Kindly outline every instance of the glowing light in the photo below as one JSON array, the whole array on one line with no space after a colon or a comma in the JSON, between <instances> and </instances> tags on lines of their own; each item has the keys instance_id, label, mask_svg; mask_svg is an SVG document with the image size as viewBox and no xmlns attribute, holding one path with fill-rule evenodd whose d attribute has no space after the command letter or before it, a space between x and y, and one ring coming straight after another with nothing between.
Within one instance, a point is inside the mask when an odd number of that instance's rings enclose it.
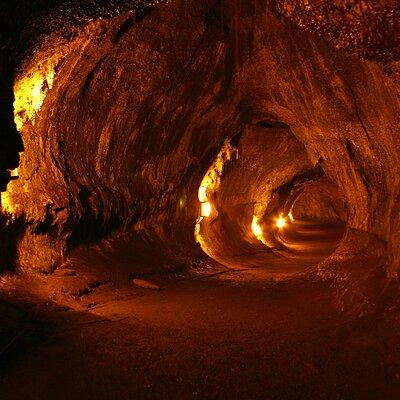
<instances>
[{"instance_id":1,"label":"glowing light","mask_svg":"<svg viewBox=\"0 0 400 400\"><path fill-rule=\"evenodd\" d=\"M204 186L200 186L198 192L198 198L201 203L202 201L202 203L207 201L206 193L207 189L208 188Z\"/></svg>"},{"instance_id":2,"label":"glowing light","mask_svg":"<svg viewBox=\"0 0 400 400\"><path fill-rule=\"evenodd\" d=\"M262 237L262 229L260 225L259 224L258 220L256 216L253 216L251 227L253 234L258 238Z\"/></svg>"},{"instance_id":3,"label":"glowing light","mask_svg":"<svg viewBox=\"0 0 400 400\"><path fill-rule=\"evenodd\" d=\"M211 204L210 202L203 202L205 203L201 203L201 217L209 217L211 214L212 209Z\"/></svg>"},{"instance_id":4,"label":"glowing light","mask_svg":"<svg viewBox=\"0 0 400 400\"><path fill-rule=\"evenodd\" d=\"M34 124L36 115L42 106L48 90L52 88L55 76L54 60L49 60L44 63L34 68L15 84L14 90L15 94L14 111L14 119L18 130L21 130L25 122L30 121Z\"/></svg>"},{"instance_id":5,"label":"glowing light","mask_svg":"<svg viewBox=\"0 0 400 400\"><path fill-rule=\"evenodd\" d=\"M203 178L198 191L198 197L200 202L205 202L209 200L209 195L218 190L220 183L225 164L232 159L234 155L238 158L238 153L236 148L231 145L229 140L226 140L223 145L213 164L211 166Z\"/></svg>"},{"instance_id":6,"label":"glowing light","mask_svg":"<svg viewBox=\"0 0 400 400\"><path fill-rule=\"evenodd\" d=\"M291 222L295 221L294 220L294 218L291 211L290 213L289 211L288 216Z\"/></svg>"},{"instance_id":7,"label":"glowing light","mask_svg":"<svg viewBox=\"0 0 400 400\"><path fill-rule=\"evenodd\" d=\"M186 204L186 196L182 196L181 198L180 196L179 202L179 206L180 208L184 208Z\"/></svg>"},{"instance_id":8,"label":"glowing light","mask_svg":"<svg viewBox=\"0 0 400 400\"><path fill-rule=\"evenodd\" d=\"M18 168L14 168L16 169L10 171L10 173L11 177L15 177L15 178L19 177L19 172Z\"/></svg>"},{"instance_id":9,"label":"glowing light","mask_svg":"<svg viewBox=\"0 0 400 400\"><path fill-rule=\"evenodd\" d=\"M4 192L2 193L1 194L1 209L4 211L9 213L13 213L14 212L14 208L10 197L9 194L9 192Z\"/></svg>"},{"instance_id":10,"label":"glowing light","mask_svg":"<svg viewBox=\"0 0 400 400\"><path fill-rule=\"evenodd\" d=\"M212 211L217 215L218 211L214 208L214 210L210 201L212 198L214 193L219 189L221 182L221 177L226 163L234 157L238 158L238 150L230 144L230 140L226 140L216 158L206 173L202 180L198 190L198 199L200 203L200 215L196 222L194 235L196 242L198 242L207 255L210 253L205 242L201 235L201 224L203 219L210 216Z\"/></svg>"},{"instance_id":11,"label":"glowing light","mask_svg":"<svg viewBox=\"0 0 400 400\"><path fill-rule=\"evenodd\" d=\"M286 223L286 220L281 214L278 219L276 221L276 225L279 229L283 229L281 228L285 227Z\"/></svg>"}]
</instances>

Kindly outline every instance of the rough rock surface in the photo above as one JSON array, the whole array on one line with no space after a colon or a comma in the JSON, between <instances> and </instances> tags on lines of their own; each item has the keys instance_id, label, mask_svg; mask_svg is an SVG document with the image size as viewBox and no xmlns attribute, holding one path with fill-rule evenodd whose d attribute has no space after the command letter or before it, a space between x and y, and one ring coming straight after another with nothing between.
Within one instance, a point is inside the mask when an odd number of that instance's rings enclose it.
<instances>
[{"instance_id":1,"label":"rough rock surface","mask_svg":"<svg viewBox=\"0 0 400 400\"><path fill-rule=\"evenodd\" d=\"M277 7L281 13L289 18L301 27L311 32L317 33L332 43L337 48L344 49L361 57L381 62L399 60L399 48L400 6L398 0L342 0L338 1L322 0L312 2L308 0L277 0Z\"/></svg>"},{"instance_id":2,"label":"rough rock surface","mask_svg":"<svg viewBox=\"0 0 400 400\"><path fill-rule=\"evenodd\" d=\"M10 398L111 398L165 398L165 389L172 398L219 398L259 398L268 393L277 398L399 399L399 366L400 168L398 49L399 18L397 1L215 0L127 1L79 0L21 0L16 8L5 8L1 20L16 18L17 24L0 24L1 39L13 52L15 63L15 121L24 143L19 175L1 195L0 234L0 284L1 296L0 357L5 345L11 360L0 386ZM15 267L23 274L8 274L4 269ZM5 109L11 110L12 97L8 92ZM14 165L0 163L0 174ZM19 152L8 154L15 165Z\"/></svg>"},{"instance_id":3,"label":"rough rock surface","mask_svg":"<svg viewBox=\"0 0 400 400\"><path fill-rule=\"evenodd\" d=\"M272 121L286 127L300 145L310 167L318 167L344 203L347 232L337 254L351 242L354 246L353 232L364 232L366 244L373 240L386 242L386 250L379 250L377 256L387 256L387 273L396 274L400 257L398 204L399 192L398 84L375 62L362 60L329 45L335 35L335 25L323 1L305 21L304 7L291 2L265 3L255 0L230 3L203 1L192 3L174 1L152 7L148 3L144 11L128 10L123 2L102 8L101 3L88 2L88 8L64 5L31 21L21 35L26 44L18 50L22 59L15 83L16 118L25 146L20 169L20 180L11 184L5 200L8 211L26 221L25 233L19 231L15 257L20 268L51 272L61 264L66 254L80 243L96 241L114 232L121 241L138 241L181 260L201 253L193 237L195 221L199 214L197 191L203 177L225 142L258 123L259 130L267 130ZM288 193L275 199L274 207L264 215L285 206L282 202L295 188L277 153L259 150L257 162L267 161L276 169L277 179ZM369 42L355 41L358 49L352 53L381 61L396 60L395 46L389 49L391 56L369 52ZM310 30L323 11L327 19L317 31L329 41L299 29L277 11L288 16L297 24ZM260 181L252 183L244 176L235 178L233 188L250 186L250 191L258 192ZM345 24L341 47L352 50ZM239 223L249 232L252 214ZM41 30L36 27L45 19L47 23ZM265 193L279 189L271 184ZM368 29L359 21L360 30ZM336 5L336 13L344 8Z\"/></svg>"}]
</instances>

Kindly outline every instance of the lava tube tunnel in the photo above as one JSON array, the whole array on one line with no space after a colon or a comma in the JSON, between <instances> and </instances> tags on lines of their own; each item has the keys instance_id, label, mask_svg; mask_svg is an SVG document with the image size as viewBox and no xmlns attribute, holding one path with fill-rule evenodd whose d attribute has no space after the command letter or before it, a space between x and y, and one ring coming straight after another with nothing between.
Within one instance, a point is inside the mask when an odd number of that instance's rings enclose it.
<instances>
[{"instance_id":1,"label":"lava tube tunnel","mask_svg":"<svg viewBox=\"0 0 400 400\"><path fill-rule=\"evenodd\" d=\"M205 253L222 264L232 268L255 267L278 273L299 271L310 268L324 258L333 253L344 233L346 219L343 200L334 184L329 182L323 170L319 165L313 166L307 156L305 148L294 136L287 125L281 122L271 121L261 121L247 127L244 132L226 143L207 172L199 188L200 213L196 228L196 237ZM236 148L231 144L237 141Z\"/></svg>"},{"instance_id":2,"label":"lava tube tunnel","mask_svg":"<svg viewBox=\"0 0 400 400\"><path fill-rule=\"evenodd\" d=\"M203 0L16 0L0 6L0 398L8 400L174 399L395 400L400 399L400 317L399 312L400 208L400 5L399 1Z\"/></svg>"}]
</instances>

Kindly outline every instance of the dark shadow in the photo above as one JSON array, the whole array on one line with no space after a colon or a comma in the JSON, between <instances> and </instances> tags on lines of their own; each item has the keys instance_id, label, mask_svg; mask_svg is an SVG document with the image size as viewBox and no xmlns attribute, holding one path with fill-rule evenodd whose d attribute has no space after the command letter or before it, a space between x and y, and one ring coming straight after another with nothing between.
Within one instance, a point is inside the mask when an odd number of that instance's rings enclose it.
<instances>
[{"instance_id":1,"label":"dark shadow","mask_svg":"<svg viewBox=\"0 0 400 400\"><path fill-rule=\"evenodd\" d=\"M26 228L26 224L25 219L23 216L13 219L10 215L6 214L0 214L0 274L5 271L15 271L17 258L17 247L19 239L22 235Z\"/></svg>"},{"instance_id":2,"label":"dark shadow","mask_svg":"<svg viewBox=\"0 0 400 400\"><path fill-rule=\"evenodd\" d=\"M21 136L16 128L14 120L14 106L13 77L14 65L10 49L0 42L1 49L0 50L0 191L5 191L8 183L11 179L10 175L8 171L17 168L19 164L19 153L23 151L23 145Z\"/></svg>"}]
</instances>

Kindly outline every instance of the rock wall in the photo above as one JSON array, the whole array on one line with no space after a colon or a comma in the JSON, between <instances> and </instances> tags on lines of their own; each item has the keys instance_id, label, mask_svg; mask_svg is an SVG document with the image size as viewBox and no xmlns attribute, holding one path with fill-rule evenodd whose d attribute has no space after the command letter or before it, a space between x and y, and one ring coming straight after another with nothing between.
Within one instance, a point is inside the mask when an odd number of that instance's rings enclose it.
<instances>
[{"instance_id":1,"label":"rock wall","mask_svg":"<svg viewBox=\"0 0 400 400\"><path fill-rule=\"evenodd\" d=\"M377 245L377 253L388 255L388 272L396 274L400 255L399 179L399 85L379 64L339 51L322 38L303 31L278 12L280 8L259 0L227 2L173 0L147 9L146 13L122 10L108 19L92 19L77 25L68 37L59 26L41 42L32 47L22 62L15 82L16 118L25 146L20 169L21 179L11 184L7 196L7 208L15 216L22 216L26 222L26 231L18 241L17 256L21 268L51 272L71 249L84 242L96 241L107 235L138 235L150 245L186 257L198 255L200 250L193 233L199 212L198 189L204 176L227 139L233 139L251 127L269 131L274 123L285 127L304 150L305 163L311 168L318 167L343 200L346 211L348 232L341 248L352 248L355 255L370 240L388 244L386 251ZM235 198L236 188L250 185L246 175L238 176L223 189ZM275 159L268 146L258 148L260 162ZM280 186L292 179L286 167L276 172ZM364 232L369 239L354 241L352 232ZM250 189L257 194L258 183Z\"/></svg>"}]
</instances>

